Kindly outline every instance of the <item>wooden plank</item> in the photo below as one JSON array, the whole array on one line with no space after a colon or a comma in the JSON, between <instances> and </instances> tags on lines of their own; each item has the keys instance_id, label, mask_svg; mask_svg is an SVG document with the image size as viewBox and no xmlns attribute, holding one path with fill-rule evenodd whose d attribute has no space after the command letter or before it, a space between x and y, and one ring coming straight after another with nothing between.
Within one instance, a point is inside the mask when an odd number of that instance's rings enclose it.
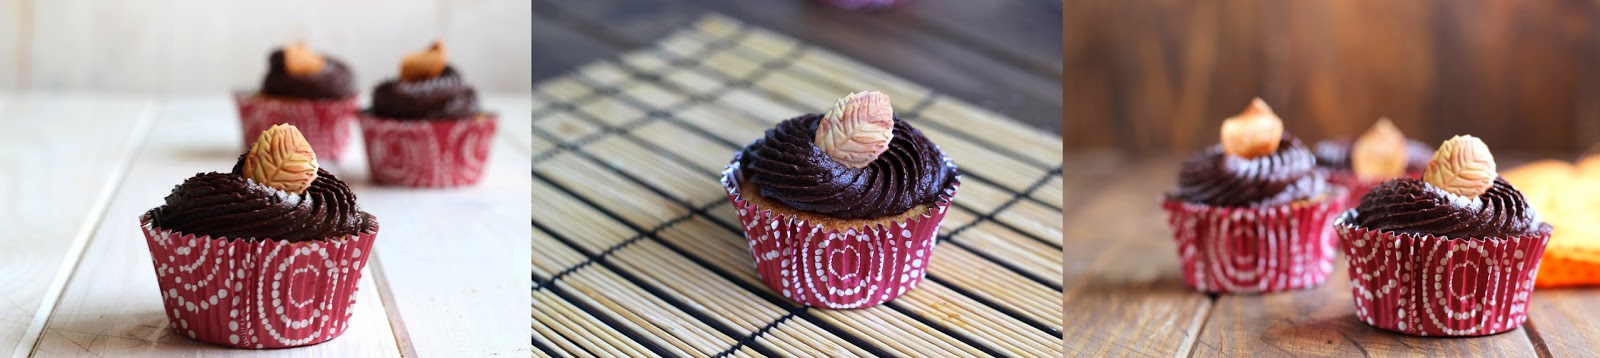
<instances>
[{"instance_id":1,"label":"wooden plank","mask_svg":"<svg viewBox=\"0 0 1600 358\"><path fill-rule=\"evenodd\" d=\"M1534 352L1525 328L1486 337L1458 338L1416 337L1384 331L1360 321L1355 312L1347 269L1340 258L1326 284L1316 289L1265 295L1223 295L1218 298L1192 354L1204 356L1281 355L1294 356L1406 356L1429 355L1456 356L1532 356Z\"/></svg>"},{"instance_id":2,"label":"wooden plank","mask_svg":"<svg viewBox=\"0 0 1600 358\"><path fill-rule=\"evenodd\" d=\"M1569 288L1567 289L1538 289L1532 294L1528 308L1529 323L1521 329L1526 331L1536 350L1543 356L1561 357L1570 356L1580 356L1600 351L1600 342L1596 342L1595 337L1600 337L1600 322L1593 319L1596 309L1600 309L1600 293L1593 289Z\"/></svg>"},{"instance_id":3,"label":"wooden plank","mask_svg":"<svg viewBox=\"0 0 1600 358\"><path fill-rule=\"evenodd\" d=\"M1188 287L1182 281L1176 248L1156 198L1174 184L1179 165L1175 158L1143 162L1131 167L1090 197L1071 201L1089 209L1071 212L1065 219L1065 232L1064 287L1065 322L1063 329L1067 355L1119 355L1188 356L1212 303L1208 297Z\"/></svg>"},{"instance_id":4,"label":"wooden plank","mask_svg":"<svg viewBox=\"0 0 1600 358\"><path fill-rule=\"evenodd\" d=\"M222 94L190 100L168 100L154 114L155 120L147 138L134 156L133 166L107 207L105 218L96 228L80 263L73 273L38 343L37 356L164 356L201 354L209 356L267 355L271 356L312 355L344 356L399 355L394 332L385 317L384 306L372 284L377 280L372 269L364 276L349 330L334 340L304 348L264 351L234 350L197 342L173 333L163 310L149 254L138 226L137 216L158 205L174 185L198 172L226 170L235 163L240 148L234 122L225 119L233 109ZM94 117L100 123L109 117Z\"/></svg>"},{"instance_id":5,"label":"wooden plank","mask_svg":"<svg viewBox=\"0 0 1600 358\"><path fill-rule=\"evenodd\" d=\"M0 356L24 355L31 350L94 229L127 169L134 149L150 124L151 102L142 97L71 95L0 95L0 127L11 128L0 132L0 225L7 233L0 236L0 301L7 303L0 306Z\"/></svg>"},{"instance_id":6,"label":"wooden plank","mask_svg":"<svg viewBox=\"0 0 1600 358\"><path fill-rule=\"evenodd\" d=\"M351 160L340 160L337 174L350 183L364 209L379 218L383 228L374 250L386 280L383 286L390 295L390 323L409 335L409 345L418 356L525 354L532 349L528 340L531 328L519 312L525 312L532 302L527 293L531 247L529 243L532 194L528 174L531 170L530 156L513 141L503 136L494 141L482 180L474 186L449 189L421 189L379 186L369 180L364 151L352 151ZM527 104L511 95L485 97L484 107L514 118L527 118ZM520 128L503 128L499 131L527 131L527 121L504 120L502 126L521 121Z\"/></svg>"}]
</instances>

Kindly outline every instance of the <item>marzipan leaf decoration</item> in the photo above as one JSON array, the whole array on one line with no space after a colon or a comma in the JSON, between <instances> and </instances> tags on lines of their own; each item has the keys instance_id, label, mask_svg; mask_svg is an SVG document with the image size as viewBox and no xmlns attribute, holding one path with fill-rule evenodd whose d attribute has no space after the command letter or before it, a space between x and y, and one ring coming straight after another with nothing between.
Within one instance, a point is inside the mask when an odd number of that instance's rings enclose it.
<instances>
[{"instance_id":1,"label":"marzipan leaf decoration","mask_svg":"<svg viewBox=\"0 0 1600 358\"><path fill-rule=\"evenodd\" d=\"M1402 132L1387 118L1382 118L1353 143L1351 155L1352 171L1360 178L1371 180L1381 180L1398 177L1404 175L1407 161L1406 140Z\"/></svg>"},{"instance_id":2,"label":"marzipan leaf decoration","mask_svg":"<svg viewBox=\"0 0 1600 358\"><path fill-rule=\"evenodd\" d=\"M816 131L815 145L837 162L853 168L863 168L867 166L886 150L893 137L893 112L888 96L874 91L852 93L836 102L825 114Z\"/></svg>"},{"instance_id":3,"label":"marzipan leaf decoration","mask_svg":"<svg viewBox=\"0 0 1600 358\"><path fill-rule=\"evenodd\" d=\"M435 40L429 49L407 55L403 60L400 73L401 79L407 81L420 81L434 78L440 75L448 62L447 56L440 40Z\"/></svg>"},{"instance_id":4,"label":"marzipan leaf decoration","mask_svg":"<svg viewBox=\"0 0 1600 358\"><path fill-rule=\"evenodd\" d=\"M1247 108L1239 114L1224 120L1221 130L1221 145L1226 153L1247 159L1268 155L1276 152L1283 135L1283 125L1280 118L1275 115L1270 107L1261 98L1255 98Z\"/></svg>"},{"instance_id":5,"label":"marzipan leaf decoration","mask_svg":"<svg viewBox=\"0 0 1600 358\"><path fill-rule=\"evenodd\" d=\"M326 64L325 58L305 46L304 43L297 42L286 46L283 50L283 58L286 72L294 76L308 76L320 73Z\"/></svg>"},{"instance_id":6,"label":"marzipan leaf decoration","mask_svg":"<svg viewBox=\"0 0 1600 358\"><path fill-rule=\"evenodd\" d=\"M1425 170L1422 178L1431 185L1447 192L1474 199L1488 190L1493 184L1493 180L1498 176L1494 159L1487 145L1478 138L1469 135L1465 136L1456 136L1442 143Z\"/></svg>"},{"instance_id":7,"label":"marzipan leaf decoration","mask_svg":"<svg viewBox=\"0 0 1600 358\"><path fill-rule=\"evenodd\" d=\"M283 124L272 126L260 135L246 156L241 172L245 177L258 183L294 194L300 194L310 187L317 175L318 164L313 149L297 128L291 125Z\"/></svg>"}]
</instances>

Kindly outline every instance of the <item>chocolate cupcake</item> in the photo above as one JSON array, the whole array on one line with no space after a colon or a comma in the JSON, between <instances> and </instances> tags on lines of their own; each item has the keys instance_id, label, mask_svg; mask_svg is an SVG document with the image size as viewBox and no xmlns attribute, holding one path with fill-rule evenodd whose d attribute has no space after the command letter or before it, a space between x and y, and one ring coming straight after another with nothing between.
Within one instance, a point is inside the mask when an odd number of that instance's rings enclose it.
<instances>
[{"instance_id":1,"label":"chocolate cupcake","mask_svg":"<svg viewBox=\"0 0 1600 358\"><path fill-rule=\"evenodd\" d=\"M922 133L894 115L887 96L877 92L850 93L824 114L809 114L785 120L764 136L737 153L720 180L738 212L763 282L789 299L806 305L833 308L862 308L882 304L915 287L925 275L940 223L960 183L956 166Z\"/></svg>"},{"instance_id":2,"label":"chocolate cupcake","mask_svg":"<svg viewBox=\"0 0 1600 358\"><path fill-rule=\"evenodd\" d=\"M1225 121L1222 128L1221 144L1213 146L1187 160L1179 174L1177 189L1164 197L1162 204L1174 233L1186 283L1203 292L1245 293L1272 292L1321 286L1332 269L1335 241L1329 225L1336 213L1344 208L1345 189L1327 182L1316 167L1314 155L1296 138L1283 130L1282 122L1262 100L1256 99L1244 112Z\"/></svg>"},{"instance_id":3,"label":"chocolate cupcake","mask_svg":"<svg viewBox=\"0 0 1600 358\"><path fill-rule=\"evenodd\" d=\"M1318 165L1326 174L1329 181L1344 187L1350 191L1346 207L1353 207L1357 205L1361 196L1374 186L1393 178L1405 177L1418 178L1434 153L1431 147L1419 141L1407 139L1401 131L1387 118L1381 118L1369 129L1356 139L1325 140L1317 143L1314 150Z\"/></svg>"},{"instance_id":4,"label":"chocolate cupcake","mask_svg":"<svg viewBox=\"0 0 1600 358\"><path fill-rule=\"evenodd\" d=\"M1496 164L1485 143L1472 136L1457 136L1442 144L1425 169L1422 179L1408 178L1393 179L1374 188L1362 198L1358 207L1341 215L1336 223L1347 258L1357 316L1370 325L1386 330L1422 336L1480 336L1516 329L1526 320L1526 312L1540 261L1554 227L1542 221L1521 193L1496 173Z\"/></svg>"},{"instance_id":5,"label":"chocolate cupcake","mask_svg":"<svg viewBox=\"0 0 1600 358\"><path fill-rule=\"evenodd\" d=\"M268 72L261 82L260 88L253 92L235 92L234 97L240 115L243 142L247 149L260 133L275 124L291 124L301 129L310 144L320 149L324 160L333 161L340 157L350 136L350 127L355 121L358 104L351 71L342 61L315 52L298 42L274 51L270 56Z\"/></svg>"},{"instance_id":6,"label":"chocolate cupcake","mask_svg":"<svg viewBox=\"0 0 1600 358\"><path fill-rule=\"evenodd\" d=\"M361 123L372 177L379 184L419 187L451 187L475 184L482 177L496 127L496 114L481 111L475 91L447 61L445 50L440 42L436 41L428 50L408 55L402 63L399 77L385 81L375 88L372 98L372 106L361 113Z\"/></svg>"},{"instance_id":7,"label":"chocolate cupcake","mask_svg":"<svg viewBox=\"0 0 1600 358\"><path fill-rule=\"evenodd\" d=\"M293 125L278 125L267 129L229 172L198 173L174 188L163 204L139 216L152 258L165 309L174 330L193 339L226 346L257 349L301 346L325 342L345 332L352 311L357 285L379 228L375 217L360 210L349 187L331 174L318 168L316 155L309 143Z\"/></svg>"}]
</instances>

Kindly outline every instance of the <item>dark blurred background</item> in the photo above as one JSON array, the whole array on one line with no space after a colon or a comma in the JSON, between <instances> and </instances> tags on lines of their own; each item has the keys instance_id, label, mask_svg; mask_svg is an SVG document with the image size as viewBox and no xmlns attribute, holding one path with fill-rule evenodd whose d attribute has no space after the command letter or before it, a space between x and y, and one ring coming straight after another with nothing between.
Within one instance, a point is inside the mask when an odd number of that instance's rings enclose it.
<instances>
[{"instance_id":1,"label":"dark blurred background","mask_svg":"<svg viewBox=\"0 0 1600 358\"><path fill-rule=\"evenodd\" d=\"M1382 115L1392 118L1407 135L1435 145L1453 134L1474 134L1496 150L1570 158L1600 141L1600 3L1589 1L1436 0L1430 1L1283 1L1255 0L1179 1L1067 1L1064 22L1066 142L1068 152L1102 148L1136 156L1187 153L1216 142L1221 120L1240 111L1252 97L1262 96L1286 122L1287 129L1308 142L1330 137L1358 135Z\"/></svg>"},{"instance_id":2,"label":"dark blurred background","mask_svg":"<svg viewBox=\"0 0 1600 358\"><path fill-rule=\"evenodd\" d=\"M707 12L716 12L820 46L949 95L1001 113L1056 134L1061 132L1062 121L1061 0L908 0L888 11L862 12L837 9L808 0L602 0L580 1L533 0L533 40L535 51L532 61L535 84L587 63L645 46L673 30L688 25Z\"/></svg>"}]
</instances>

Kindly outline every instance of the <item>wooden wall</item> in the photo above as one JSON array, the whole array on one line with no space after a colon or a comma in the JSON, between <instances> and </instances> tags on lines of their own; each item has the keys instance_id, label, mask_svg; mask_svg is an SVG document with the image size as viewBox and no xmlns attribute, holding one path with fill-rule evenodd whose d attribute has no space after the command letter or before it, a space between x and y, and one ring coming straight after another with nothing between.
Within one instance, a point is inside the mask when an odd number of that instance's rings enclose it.
<instances>
[{"instance_id":1,"label":"wooden wall","mask_svg":"<svg viewBox=\"0 0 1600 358\"><path fill-rule=\"evenodd\" d=\"M1600 5L1592 1L1441 0L1429 1L1284 1L1256 0L1182 1L1084 1L1068 1L1064 22L1065 138L1069 149L1112 148L1138 154L1187 152L1216 142L1221 119L1240 111L1252 97L1261 96L1274 106L1289 130L1307 141L1358 134L1380 116L1390 116L1408 135L1434 144L1454 134L1477 134L1498 150L1567 154L1582 152L1600 141Z\"/></svg>"},{"instance_id":2,"label":"wooden wall","mask_svg":"<svg viewBox=\"0 0 1600 358\"><path fill-rule=\"evenodd\" d=\"M346 61L354 68L358 85L364 93L383 79L395 75L402 55L425 47L433 38L443 38L450 51L451 60L482 92L531 92L531 5L525 0L346 0L222 1L200 0L0 0L0 91L106 91L152 93L196 92L209 93L257 86L266 69L268 52L282 43L301 39Z\"/></svg>"}]
</instances>

